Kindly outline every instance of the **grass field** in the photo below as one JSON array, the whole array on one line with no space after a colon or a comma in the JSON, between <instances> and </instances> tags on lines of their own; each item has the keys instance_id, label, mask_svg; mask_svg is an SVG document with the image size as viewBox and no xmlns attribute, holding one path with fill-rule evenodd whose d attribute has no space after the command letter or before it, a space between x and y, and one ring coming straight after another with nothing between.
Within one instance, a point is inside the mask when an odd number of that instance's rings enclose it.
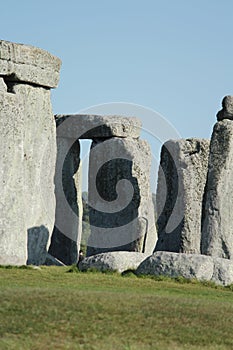
<instances>
[{"instance_id":1,"label":"grass field","mask_svg":"<svg viewBox=\"0 0 233 350\"><path fill-rule=\"evenodd\" d=\"M99 349L134 350L201 349L233 349L233 291L229 288L216 288L198 283L180 283L170 280L157 280L149 278L139 278L133 275L121 276L117 274L85 273L75 272L73 268L69 273L69 268L61 267L44 267L40 269L0 268L0 350L13 349L22 350L34 349L81 349L90 350Z\"/></svg>"}]
</instances>

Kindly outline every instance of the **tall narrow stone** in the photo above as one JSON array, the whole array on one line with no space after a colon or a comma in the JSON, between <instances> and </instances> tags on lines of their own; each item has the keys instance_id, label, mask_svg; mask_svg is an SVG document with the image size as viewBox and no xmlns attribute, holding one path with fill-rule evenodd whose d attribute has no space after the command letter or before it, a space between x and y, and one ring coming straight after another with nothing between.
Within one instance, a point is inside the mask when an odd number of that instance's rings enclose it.
<instances>
[{"instance_id":1,"label":"tall narrow stone","mask_svg":"<svg viewBox=\"0 0 233 350\"><path fill-rule=\"evenodd\" d=\"M233 259L233 228L232 224L233 202L233 171L232 167L233 161L233 120L229 120L229 113L225 113L227 109L223 108L223 113L218 113L218 118L220 121L215 124L211 139L207 183L205 193L205 199L203 207L203 216L202 239L201 250L202 254L211 255L215 257ZM219 118L219 114L223 116L223 118Z\"/></svg>"},{"instance_id":2,"label":"tall narrow stone","mask_svg":"<svg viewBox=\"0 0 233 350\"><path fill-rule=\"evenodd\" d=\"M51 244L49 250L50 254L65 264L70 265L77 262L79 248L81 239L82 221L82 203L81 180L80 146L79 140L72 140L70 139L57 137L57 156L55 182L56 206L56 215L55 226L53 232Z\"/></svg>"},{"instance_id":3,"label":"tall narrow stone","mask_svg":"<svg viewBox=\"0 0 233 350\"><path fill-rule=\"evenodd\" d=\"M42 50L28 46L0 41L0 65L1 85L0 89L1 99L1 155L3 160L1 168L2 180L0 188L0 194L2 205L5 209L0 212L1 243L1 264L41 264L45 261L47 250L54 224L55 212L54 179L56 152L56 128L50 101L50 87L57 86L60 63L59 59Z\"/></svg>"},{"instance_id":4,"label":"tall narrow stone","mask_svg":"<svg viewBox=\"0 0 233 350\"><path fill-rule=\"evenodd\" d=\"M24 210L25 206L24 189L24 151L23 147L24 129L24 125L23 106L20 100L19 96L2 91L0 91L0 131L1 129L0 146L1 167L0 176L0 260L0 264L7 264L18 265L25 264L27 259L27 233L25 221L25 214Z\"/></svg>"},{"instance_id":5,"label":"tall narrow stone","mask_svg":"<svg viewBox=\"0 0 233 350\"><path fill-rule=\"evenodd\" d=\"M158 217L157 225L158 229L158 239L155 251L166 251L186 253L200 253L201 235L201 226L202 204L204 189L206 183L209 149L209 141L202 139L182 139L180 140L170 140L163 145L161 153L161 160L158 179L156 202Z\"/></svg>"},{"instance_id":6,"label":"tall narrow stone","mask_svg":"<svg viewBox=\"0 0 233 350\"><path fill-rule=\"evenodd\" d=\"M151 157L150 148L146 141L135 139L113 137L106 140L98 139L94 140L91 148L89 166L89 198L90 214L91 234L88 241L87 255L92 255L103 252L112 251L133 251L150 253L153 251L157 237L154 219L154 215L150 185L150 171Z\"/></svg>"}]
</instances>

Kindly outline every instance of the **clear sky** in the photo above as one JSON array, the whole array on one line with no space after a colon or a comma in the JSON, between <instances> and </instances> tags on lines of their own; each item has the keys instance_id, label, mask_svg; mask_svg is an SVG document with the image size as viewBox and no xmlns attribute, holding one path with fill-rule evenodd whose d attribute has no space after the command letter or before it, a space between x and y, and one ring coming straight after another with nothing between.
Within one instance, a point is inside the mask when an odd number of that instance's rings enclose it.
<instances>
[{"instance_id":1,"label":"clear sky","mask_svg":"<svg viewBox=\"0 0 233 350\"><path fill-rule=\"evenodd\" d=\"M117 0L69 0L65 1L53 0L17 0L5 1L1 0L1 16L0 27L1 39L38 46L61 58L63 62L59 87L52 94L52 98L54 113L74 113L93 105L119 101L139 104L159 112L173 124L182 137L210 137L216 113L220 108L222 97L227 94L233 94L233 47L232 42L233 4L232 0Z\"/></svg>"}]
</instances>

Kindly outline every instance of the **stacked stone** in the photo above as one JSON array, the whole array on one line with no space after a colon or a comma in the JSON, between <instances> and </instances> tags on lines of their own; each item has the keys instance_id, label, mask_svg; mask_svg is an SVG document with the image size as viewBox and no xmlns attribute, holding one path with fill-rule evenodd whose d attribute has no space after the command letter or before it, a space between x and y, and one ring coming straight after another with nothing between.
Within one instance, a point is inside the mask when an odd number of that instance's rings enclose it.
<instances>
[{"instance_id":1,"label":"stacked stone","mask_svg":"<svg viewBox=\"0 0 233 350\"><path fill-rule=\"evenodd\" d=\"M29 46L0 41L0 121L1 137L0 141L1 163L1 177L0 196L1 200L0 221L0 264L11 264L16 265L27 264L40 264L44 262L46 257L46 250L49 244L54 223L55 209L55 202L53 178L54 178L56 153L56 130L50 100L50 89L57 86L59 78L60 60L44 50Z\"/></svg>"},{"instance_id":2,"label":"stacked stone","mask_svg":"<svg viewBox=\"0 0 233 350\"><path fill-rule=\"evenodd\" d=\"M118 116L76 115L56 115L57 129L57 139L62 140L65 146L58 149L58 155L60 166L60 174L67 174L67 179L73 176L73 161L64 163L65 155L59 157L59 153L69 154L69 148L77 143L79 139L92 139L89 166L89 201L91 232L88 243L87 255L117 250L126 251L148 252L152 253L157 238L153 212L152 195L150 189L150 171L151 155L149 146L146 141L139 140L141 124L137 118L129 118ZM81 185L79 180L76 184L76 191L62 190L62 185L59 190L61 195L57 195L57 204L63 195L61 210L56 214L56 226L62 227L62 223L57 224L58 217L63 217L62 221L69 221L70 225L60 229L60 240L54 235L59 236L54 232L52 243L57 239L57 244L50 247L50 253L63 262L74 263L76 258L71 249L63 247L62 254L61 237L67 241L66 236L70 242L68 248L74 242L75 251L77 252L81 237L81 204L79 200L81 196ZM76 215L67 214L69 210L67 203L79 203L76 207ZM79 160L79 150L77 146L72 157ZM62 177L58 173L57 180ZM79 171L80 164L75 171ZM72 231L71 226L76 229Z\"/></svg>"},{"instance_id":3,"label":"stacked stone","mask_svg":"<svg viewBox=\"0 0 233 350\"><path fill-rule=\"evenodd\" d=\"M218 122L214 125L210 146L210 155L208 169L208 174L205 195L205 199L203 205L203 216L201 250L202 254L210 255L215 257L233 259L233 227L232 223L233 201L233 169L232 171L233 158L233 96L225 96L222 102L222 110L218 112L217 117Z\"/></svg>"},{"instance_id":4,"label":"stacked stone","mask_svg":"<svg viewBox=\"0 0 233 350\"><path fill-rule=\"evenodd\" d=\"M167 251L181 253L191 253L199 254L201 243L201 228L202 204L207 173L209 150L209 140L201 139L182 139L180 140L171 140L166 142L162 147L156 198L156 204L158 216L157 226L158 228L158 240L156 246L155 251Z\"/></svg>"}]
</instances>

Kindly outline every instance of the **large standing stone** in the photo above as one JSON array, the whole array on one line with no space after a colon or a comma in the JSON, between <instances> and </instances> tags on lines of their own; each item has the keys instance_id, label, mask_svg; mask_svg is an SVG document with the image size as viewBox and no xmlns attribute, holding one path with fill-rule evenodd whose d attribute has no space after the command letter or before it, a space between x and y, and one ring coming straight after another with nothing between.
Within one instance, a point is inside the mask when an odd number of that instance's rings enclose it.
<instances>
[{"instance_id":1,"label":"large standing stone","mask_svg":"<svg viewBox=\"0 0 233 350\"><path fill-rule=\"evenodd\" d=\"M82 202L81 179L80 148L79 140L72 140L70 139L57 137L57 156L55 182L56 206L56 218L49 253L68 266L77 262L79 248L81 239L82 221Z\"/></svg>"},{"instance_id":2,"label":"large standing stone","mask_svg":"<svg viewBox=\"0 0 233 350\"><path fill-rule=\"evenodd\" d=\"M232 223L233 201L233 171L232 167L233 161L233 121L225 119L215 124L211 140L207 183L206 187L205 196L203 215L202 240L201 249L202 254L213 255L211 256L233 259L233 227Z\"/></svg>"},{"instance_id":3,"label":"large standing stone","mask_svg":"<svg viewBox=\"0 0 233 350\"><path fill-rule=\"evenodd\" d=\"M141 128L141 122L138 118L132 117L126 117L111 115L113 116L89 115L84 115L79 114L75 115L55 115L57 126L57 136L74 139L78 138L81 139L90 139L116 137L123 137L138 138L140 134Z\"/></svg>"},{"instance_id":4,"label":"large standing stone","mask_svg":"<svg viewBox=\"0 0 233 350\"><path fill-rule=\"evenodd\" d=\"M158 239L155 250L200 254L202 202L207 173L209 149L209 141L202 139L182 139L180 140L172 140L165 143L162 148L161 155L161 160L158 179L156 204L158 216Z\"/></svg>"},{"instance_id":5,"label":"large standing stone","mask_svg":"<svg viewBox=\"0 0 233 350\"><path fill-rule=\"evenodd\" d=\"M154 217L152 198L150 188L150 171L151 157L150 148L146 141L120 138L112 138L104 141L98 140L94 140L91 148L89 166L89 196L90 214L91 234L88 241L87 255L92 255L103 252L120 250L152 253L157 238Z\"/></svg>"},{"instance_id":6,"label":"large standing stone","mask_svg":"<svg viewBox=\"0 0 233 350\"><path fill-rule=\"evenodd\" d=\"M55 211L54 179L56 152L56 129L50 101L50 92L48 88L55 86L55 79L57 82L60 60L42 50L27 46L0 41L0 47L1 101L1 119L0 123L1 133L1 154L3 159L1 169L2 182L0 192L1 204L4 209L0 212L1 232L1 264L42 264L46 258L47 249L49 244L54 223Z\"/></svg>"},{"instance_id":7,"label":"large standing stone","mask_svg":"<svg viewBox=\"0 0 233 350\"><path fill-rule=\"evenodd\" d=\"M28 264L40 265L45 261L46 255L46 251L49 246L55 218L54 174L55 170L56 154L56 128L50 100L50 91L41 87L36 87L23 84L15 84L13 91L20 96L24 106L24 181L24 197L26 205L25 212L26 216L25 221L28 233ZM41 237L38 241L37 246L35 243L39 236ZM40 246L44 246L44 249Z\"/></svg>"},{"instance_id":8,"label":"large standing stone","mask_svg":"<svg viewBox=\"0 0 233 350\"><path fill-rule=\"evenodd\" d=\"M24 130L24 125L23 106L20 99L20 96L0 91L0 128L1 132L0 143L1 167L0 171L0 264L9 264L16 265L25 264L27 259L27 234L25 222L25 215L24 180L24 152L23 148Z\"/></svg>"}]
</instances>

